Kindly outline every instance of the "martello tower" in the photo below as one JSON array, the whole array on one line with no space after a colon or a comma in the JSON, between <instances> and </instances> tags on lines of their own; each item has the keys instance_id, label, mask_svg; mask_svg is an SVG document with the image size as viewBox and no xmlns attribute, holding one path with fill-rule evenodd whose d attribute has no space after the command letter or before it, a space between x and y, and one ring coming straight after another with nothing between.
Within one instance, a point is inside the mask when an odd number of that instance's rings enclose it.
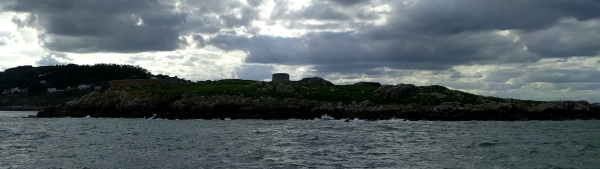
<instances>
[{"instance_id":1,"label":"martello tower","mask_svg":"<svg viewBox=\"0 0 600 169\"><path fill-rule=\"evenodd\" d=\"M289 74L285 73L274 73L272 76L272 82L285 82L290 81L289 78Z\"/></svg>"}]
</instances>

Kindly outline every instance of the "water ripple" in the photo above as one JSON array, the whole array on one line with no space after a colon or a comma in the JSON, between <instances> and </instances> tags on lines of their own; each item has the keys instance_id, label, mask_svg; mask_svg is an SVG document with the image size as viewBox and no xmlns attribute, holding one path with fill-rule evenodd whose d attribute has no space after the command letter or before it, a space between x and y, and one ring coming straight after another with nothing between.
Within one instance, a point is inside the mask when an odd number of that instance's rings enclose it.
<instances>
[{"instance_id":1,"label":"water ripple","mask_svg":"<svg viewBox=\"0 0 600 169\"><path fill-rule=\"evenodd\" d=\"M414 122L397 120L385 121L351 121L289 120L275 121L253 120L178 120L116 119L87 118L28 119L0 117L0 160L1 168L209 168L549 168L594 168L600 165L600 126L599 121L529 122L438 122L420 121Z\"/></svg>"}]
</instances>

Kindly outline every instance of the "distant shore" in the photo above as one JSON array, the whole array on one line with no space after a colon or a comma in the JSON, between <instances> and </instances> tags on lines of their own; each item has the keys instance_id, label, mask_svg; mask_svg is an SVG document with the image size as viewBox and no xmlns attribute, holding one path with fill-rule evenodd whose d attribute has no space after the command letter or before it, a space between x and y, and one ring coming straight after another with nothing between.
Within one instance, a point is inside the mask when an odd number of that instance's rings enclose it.
<instances>
[{"instance_id":1,"label":"distant shore","mask_svg":"<svg viewBox=\"0 0 600 169\"><path fill-rule=\"evenodd\" d=\"M0 111L39 111L43 110L46 106L28 105L11 105L13 106L1 107L0 106Z\"/></svg>"}]
</instances>

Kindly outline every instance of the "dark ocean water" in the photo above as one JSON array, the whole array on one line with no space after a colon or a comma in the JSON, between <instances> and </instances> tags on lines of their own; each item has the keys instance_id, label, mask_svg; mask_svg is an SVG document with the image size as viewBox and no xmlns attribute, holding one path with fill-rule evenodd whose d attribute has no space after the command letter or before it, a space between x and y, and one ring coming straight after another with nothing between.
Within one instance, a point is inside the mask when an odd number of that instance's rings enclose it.
<instances>
[{"instance_id":1,"label":"dark ocean water","mask_svg":"<svg viewBox=\"0 0 600 169\"><path fill-rule=\"evenodd\" d=\"M0 112L0 168L600 168L600 121L530 121L508 122L482 121L453 122L392 120L384 121L366 121L356 120L352 122L315 120L180 120L106 118L52 118L48 119L20 118L36 112Z\"/></svg>"}]
</instances>

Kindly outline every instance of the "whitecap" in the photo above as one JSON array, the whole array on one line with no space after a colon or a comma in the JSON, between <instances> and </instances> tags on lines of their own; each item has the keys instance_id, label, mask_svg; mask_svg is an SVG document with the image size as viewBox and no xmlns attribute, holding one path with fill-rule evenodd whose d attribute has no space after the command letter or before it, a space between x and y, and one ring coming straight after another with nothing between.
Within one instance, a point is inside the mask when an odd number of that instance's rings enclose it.
<instances>
[{"instance_id":1,"label":"whitecap","mask_svg":"<svg viewBox=\"0 0 600 169\"><path fill-rule=\"evenodd\" d=\"M335 120L335 118L331 116L326 115L328 114L323 114L320 118L320 120Z\"/></svg>"},{"instance_id":2,"label":"whitecap","mask_svg":"<svg viewBox=\"0 0 600 169\"><path fill-rule=\"evenodd\" d=\"M157 115L158 114L154 114L150 117L146 118L147 119L155 119Z\"/></svg>"}]
</instances>

